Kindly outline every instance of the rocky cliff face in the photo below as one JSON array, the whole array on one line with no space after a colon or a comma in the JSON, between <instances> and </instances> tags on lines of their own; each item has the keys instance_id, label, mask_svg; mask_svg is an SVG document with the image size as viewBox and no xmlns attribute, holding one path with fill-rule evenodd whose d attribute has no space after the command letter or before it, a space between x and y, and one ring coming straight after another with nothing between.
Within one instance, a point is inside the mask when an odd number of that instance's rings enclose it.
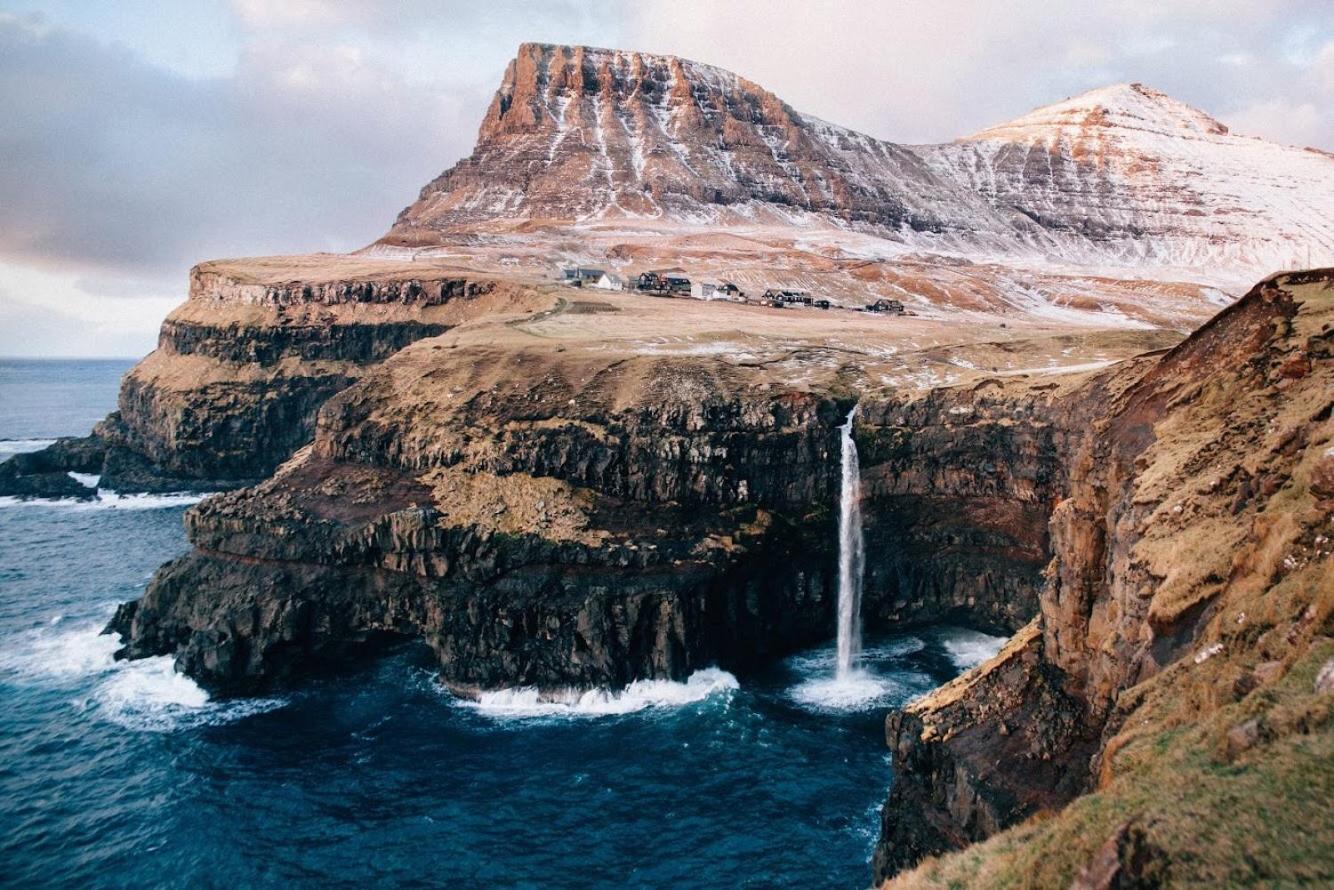
<instances>
[{"instance_id":1,"label":"rocky cliff face","mask_svg":"<svg viewBox=\"0 0 1334 890\"><path fill-rule=\"evenodd\" d=\"M101 486L119 491L217 490L260 481L312 437L316 410L331 396L410 342L440 334L469 319L523 304L523 290L425 264L365 264L335 256L204 263L191 270L189 299L163 322L157 349L132 369L122 381L118 409L97 427L92 436L6 465L0 472L0 494L52 496L87 495L88 489L72 490L65 471L101 474Z\"/></svg>"},{"instance_id":2,"label":"rocky cliff face","mask_svg":"<svg viewBox=\"0 0 1334 890\"><path fill-rule=\"evenodd\" d=\"M682 220L732 208L747 218L759 212L778 220L790 212L827 212L844 219L889 227L938 231L959 226L1008 228L995 213L978 207L966 217L958 213L971 202L954 184L937 178L912 151L799 114L768 91L728 71L673 57L592 48L523 44L508 68L482 125L473 154L426 186L416 203L403 211L385 242L406 245L433 243L439 231L496 219L576 220L604 216L643 216Z\"/></svg>"},{"instance_id":3,"label":"rocky cliff face","mask_svg":"<svg viewBox=\"0 0 1334 890\"><path fill-rule=\"evenodd\" d=\"M680 677L709 663L739 666L818 635L830 613L828 554L814 542L831 534L825 510L835 402L796 395L740 399L724 379L692 364L659 359L571 365L543 352L517 355L413 348L323 408L315 445L263 486L208 502L189 516L195 553L162 571L140 604L127 606L112 625L126 636L130 656L175 651L181 667L216 688L239 689L310 671L385 633L422 638L437 651L445 679L459 688L534 685L549 689L619 684L643 677Z\"/></svg>"},{"instance_id":4,"label":"rocky cliff face","mask_svg":"<svg viewBox=\"0 0 1334 890\"><path fill-rule=\"evenodd\" d=\"M133 657L174 651L182 668L214 688L233 690L280 682L334 663L387 637L422 638L437 651L443 676L458 688L534 685L549 689L617 685L639 678L678 677L711 663L742 671L797 646L826 637L832 624L838 427L851 404L832 374L822 387L795 386L762 362L626 352L595 337L555 347L527 334L501 343L494 323L406 348L321 408L313 445L261 486L206 502L187 515L194 553L161 571L140 603L126 605L113 624ZM1057 383L993 383L941 393L892 392L863 402L859 435L867 482L868 549L867 620L874 627L953 618L1012 632L1035 613L1041 569L1049 554L1044 517L1062 483L1067 417L1057 412Z\"/></svg>"},{"instance_id":5,"label":"rocky cliff face","mask_svg":"<svg viewBox=\"0 0 1334 890\"><path fill-rule=\"evenodd\" d=\"M1293 852L1310 823L1285 818L1303 792L1272 786L1274 770L1329 777L1319 765L1331 747L1329 687L1311 681L1331 653L1331 497L1334 273L1329 270L1271 278L1163 358L1121 369L1075 397L1105 405L1072 455L1068 495L1051 519L1053 553L1036 621L994 661L891 717L887 729L897 766L876 854L877 877L884 878L929 856L978 841L1036 814L1056 810L1083 792L1094 792L1056 818L1000 837L968 856L948 858L903 878L905 885L1003 884L1020 874L1040 885L1120 886L1307 880L1329 868L1328 858ZM1271 816L1258 821L1235 813L1229 802L1244 783L1247 805ZM1214 850L1202 861L1195 832L1212 833Z\"/></svg>"},{"instance_id":6,"label":"rocky cliff face","mask_svg":"<svg viewBox=\"0 0 1334 890\"><path fill-rule=\"evenodd\" d=\"M1251 277L1334 255L1334 158L1323 152L1281 146L1237 135L1203 113L1141 84L1121 84L1088 92L947 145L901 146L839 127L793 110L773 94L730 72L675 57L581 47L524 44L510 64L480 130L474 153L427 185L379 243L381 248L431 247L484 230L517 231L653 218L656 226L772 225L808 227L823 220L857 227L915 247L1098 265L1169 266L1217 274L1220 266Z\"/></svg>"}]
</instances>

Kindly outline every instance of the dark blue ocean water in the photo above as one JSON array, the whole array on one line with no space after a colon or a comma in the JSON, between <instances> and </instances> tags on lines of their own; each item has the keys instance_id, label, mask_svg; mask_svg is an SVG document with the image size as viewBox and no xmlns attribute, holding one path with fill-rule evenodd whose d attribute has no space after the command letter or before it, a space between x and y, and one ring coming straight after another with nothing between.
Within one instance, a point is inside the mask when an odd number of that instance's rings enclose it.
<instances>
[{"instance_id":1,"label":"dark blue ocean water","mask_svg":"<svg viewBox=\"0 0 1334 890\"><path fill-rule=\"evenodd\" d=\"M410 647L341 677L263 700L212 701L163 659L113 664L115 641L97 634L117 602L137 596L158 564L186 550L180 498L108 496L96 504L0 502L0 885L235 887L288 885L610 887L865 886L879 803L891 779L882 726L886 709L936 685L995 649L998 639L946 628L870 641L866 676L857 686L831 686L832 646L800 654L756 677L703 671L686 684L646 683L616 696L592 695L563 704L539 703L522 693L493 696L481 705L454 700L434 682L428 654ZM127 363L0 363L0 441L81 433L114 403L115 382Z\"/></svg>"}]
</instances>

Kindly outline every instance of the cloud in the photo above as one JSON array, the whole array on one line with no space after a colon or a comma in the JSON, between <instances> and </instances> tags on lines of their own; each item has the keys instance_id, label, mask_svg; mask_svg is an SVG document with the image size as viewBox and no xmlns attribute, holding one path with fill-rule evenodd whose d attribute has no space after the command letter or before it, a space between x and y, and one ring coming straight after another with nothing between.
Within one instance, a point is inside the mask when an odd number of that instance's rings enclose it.
<instances>
[{"instance_id":1,"label":"cloud","mask_svg":"<svg viewBox=\"0 0 1334 890\"><path fill-rule=\"evenodd\" d=\"M1297 64L1303 52L1288 52L1334 36L1326 0L1189 0L1165 4L1154 0L1081 0L1057 5L1009 0L956 0L947 4L922 0L841 0L789 5L780 16L766 0L680 0L638 5L628 33L638 47L681 54L736 70L774 91L800 109L890 140L916 143L948 140L1018 116L1038 106L1111 82L1138 81L1157 87L1226 121L1228 114L1262 102L1315 103L1310 65ZM1334 149L1334 120L1316 134L1322 147Z\"/></svg>"},{"instance_id":2,"label":"cloud","mask_svg":"<svg viewBox=\"0 0 1334 890\"><path fill-rule=\"evenodd\" d=\"M131 53L67 31L35 29L13 18L0 21L0 116L9 123L0 133L0 259L49 267L77 266L133 273L181 271L193 261L215 255L352 248L372 240L444 163L467 152L491 90L480 87L443 92L407 81L367 59L357 46L259 44L243 52L231 78L192 78L142 63Z\"/></svg>"}]
</instances>

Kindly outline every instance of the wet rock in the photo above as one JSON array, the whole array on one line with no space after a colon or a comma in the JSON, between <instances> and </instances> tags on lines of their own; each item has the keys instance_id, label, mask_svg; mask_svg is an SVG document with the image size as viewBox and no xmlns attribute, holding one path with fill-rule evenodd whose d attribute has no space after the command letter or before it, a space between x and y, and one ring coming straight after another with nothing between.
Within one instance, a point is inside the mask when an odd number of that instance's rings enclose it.
<instances>
[{"instance_id":1,"label":"wet rock","mask_svg":"<svg viewBox=\"0 0 1334 890\"><path fill-rule=\"evenodd\" d=\"M0 495L24 498L66 498L87 499L95 496L96 491L69 476L70 472L94 474L100 473L105 453L105 445L97 436L74 438L62 438L45 448L35 452L17 454L0 464Z\"/></svg>"}]
</instances>

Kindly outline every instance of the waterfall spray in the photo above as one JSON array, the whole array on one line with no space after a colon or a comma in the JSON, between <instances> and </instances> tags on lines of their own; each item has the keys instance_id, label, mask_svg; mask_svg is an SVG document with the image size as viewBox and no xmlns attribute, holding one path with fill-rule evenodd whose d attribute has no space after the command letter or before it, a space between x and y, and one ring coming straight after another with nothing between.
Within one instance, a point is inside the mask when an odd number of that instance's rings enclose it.
<instances>
[{"instance_id":1,"label":"waterfall spray","mask_svg":"<svg viewBox=\"0 0 1334 890\"><path fill-rule=\"evenodd\" d=\"M864 546L860 502L859 462L853 431L853 422L859 406L854 405L840 429L841 451L841 476L839 526L839 560L837 648L837 677L841 679L851 674L861 650L861 626L860 617L864 561L863 550Z\"/></svg>"}]
</instances>

